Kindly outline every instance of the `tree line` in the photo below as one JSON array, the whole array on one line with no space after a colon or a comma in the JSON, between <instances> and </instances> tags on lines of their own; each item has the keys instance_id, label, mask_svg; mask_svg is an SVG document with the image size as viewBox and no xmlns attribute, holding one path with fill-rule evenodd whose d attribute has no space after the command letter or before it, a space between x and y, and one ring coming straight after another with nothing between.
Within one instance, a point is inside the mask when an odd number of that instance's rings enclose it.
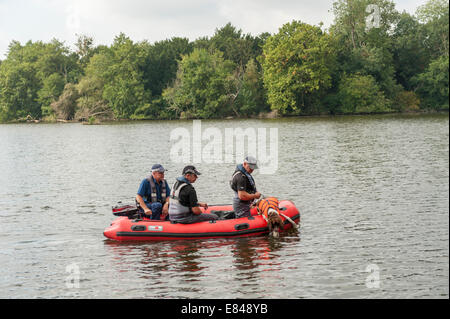
<instances>
[{"instance_id":1,"label":"tree line","mask_svg":"<svg viewBox=\"0 0 450 319\"><path fill-rule=\"evenodd\" d=\"M80 35L73 51L57 38L48 43L30 41L23 45L17 41L10 42L6 58L0 62L0 122L28 119L92 121L118 119L159 119L249 117L269 113L273 116L328 114L349 114L435 110L449 110L449 3L444 0L430 0L411 14L397 11L391 0L338 0L333 3L334 23L327 29L294 20L281 26L276 34L263 33L256 36L244 33L230 23L216 30L213 36L200 38L194 41L177 37L153 43L147 41L135 42L123 33L117 35L110 46L102 45L95 46L92 36Z\"/></svg>"}]
</instances>

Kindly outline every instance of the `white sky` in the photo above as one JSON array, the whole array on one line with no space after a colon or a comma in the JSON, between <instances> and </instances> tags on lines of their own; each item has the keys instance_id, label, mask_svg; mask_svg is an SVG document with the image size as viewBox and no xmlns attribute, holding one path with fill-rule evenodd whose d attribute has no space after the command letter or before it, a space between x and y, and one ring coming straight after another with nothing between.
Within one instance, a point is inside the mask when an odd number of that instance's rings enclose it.
<instances>
[{"instance_id":1,"label":"white sky","mask_svg":"<svg viewBox=\"0 0 450 319\"><path fill-rule=\"evenodd\" d=\"M96 44L111 44L115 36L122 32L135 41L147 40L153 42L170 38L175 36L184 37L194 40L203 36L212 36L216 28L220 28L229 22L244 33L259 34L263 32L276 33L282 25L295 19L314 25L323 22L326 28L334 21L331 11L333 0L192 0L166 0L160 1L146 0L0 0L0 59L4 59L10 42L15 39L23 44L30 40L34 41L41 40L48 43L54 37L72 47L76 40L76 34L85 34L93 37ZM394 0L398 11L406 11L413 14L417 7L424 4L427 0Z\"/></svg>"}]
</instances>

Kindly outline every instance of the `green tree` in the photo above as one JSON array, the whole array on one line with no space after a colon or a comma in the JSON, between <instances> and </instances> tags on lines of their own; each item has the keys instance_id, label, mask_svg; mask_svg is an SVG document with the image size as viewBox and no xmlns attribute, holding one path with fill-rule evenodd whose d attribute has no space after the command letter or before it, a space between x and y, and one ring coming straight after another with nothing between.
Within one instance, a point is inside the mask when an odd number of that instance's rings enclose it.
<instances>
[{"instance_id":1,"label":"green tree","mask_svg":"<svg viewBox=\"0 0 450 319\"><path fill-rule=\"evenodd\" d=\"M79 98L79 94L76 85L72 83L67 83L64 88L63 93L59 96L58 100L53 102L51 105L51 107L57 119L70 120L74 119L74 117L77 107L77 99Z\"/></svg>"},{"instance_id":2,"label":"green tree","mask_svg":"<svg viewBox=\"0 0 450 319\"><path fill-rule=\"evenodd\" d=\"M400 15L395 9L394 3L390 0L339 0L333 3L333 11L336 19L330 29L333 39L333 46L337 53L337 71L333 83L335 92L337 92L343 76L347 77L352 74L368 75L374 78L385 97L386 107L390 107L393 101L403 90L396 80L396 70L394 66L394 40L392 36L393 31L398 23Z\"/></svg>"},{"instance_id":3,"label":"green tree","mask_svg":"<svg viewBox=\"0 0 450 319\"><path fill-rule=\"evenodd\" d=\"M50 104L58 98L61 93L66 83L76 81L81 73L76 56L61 42L54 39L49 43L45 43L38 41L34 43L30 41L22 46L18 41L13 41L9 46L7 58L2 64L0 68L0 90L2 93L0 97L0 101L2 116L3 120L10 120L30 115L34 118L39 118L51 112Z\"/></svg>"},{"instance_id":4,"label":"green tree","mask_svg":"<svg viewBox=\"0 0 450 319\"><path fill-rule=\"evenodd\" d=\"M400 15L399 21L395 28L393 35L393 64L395 71L395 77L398 83L402 85L406 90L411 91L415 89L411 80L414 76L424 71L430 61L430 56L425 47L424 44L426 37L422 26L416 18L405 12Z\"/></svg>"},{"instance_id":5,"label":"green tree","mask_svg":"<svg viewBox=\"0 0 450 319\"><path fill-rule=\"evenodd\" d=\"M389 34L398 21L398 13L395 9L395 4L390 0L339 0L334 2L332 10L335 16L334 24L331 28L332 33L342 38L344 46L353 49L360 48L367 45L384 47L390 43L389 38Z\"/></svg>"},{"instance_id":6,"label":"green tree","mask_svg":"<svg viewBox=\"0 0 450 319\"><path fill-rule=\"evenodd\" d=\"M427 53L431 60L429 64L423 72L414 76L411 81L415 84L415 89L421 99L421 107L435 109L448 109L449 87L449 2L442 0L430 0L424 5L419 7L416 12L417 17L422 24L423 32L425 34L423 42Z\"/></svg>"},{"instance_id":7,"label":"green tree","mask_svg":"<svg viewBox=\"0 0 450 319\"><path fill-rule=\"evenodd\" d=\"M417 9L416 14L420 22L422 22L425 35L424 42L432 61L441 56L449 57L449 3L445 0L429 0L425 5L421 6Z\"/></svg>"},{"instance_id":8,"label":"green tree","mask_svg":"<svg viewBox=\"0 0 450 319\"><path fill-rule=\"evenodd\" d=\"M237 66L243 69L250 59L256 57L261 54L261 47L258 46L258 40L260 39L255 38L249 34L244 35L241 29L237 30L230 22L220 29L216 29L215 33L210 41L210 46L212 50L218 50L222 52L224 59L233 61Z\"/></svg>"},{"instance_id":9,"label":"green tree","mask_svg":"<svg viewBox=\"0 0 450 319\"><path fill-rule=\"evenodd\" d=\"M161 96L162 92L175 78L179 62L182 56L191 53L193 49L193 44L186 38L179 38L175 37L171 39L157 42L152 45L146 44L147 55L145 59L145 63L143 76L145 83L145 89L151 91L153 96Z\"/></svg>"},{"instance_id":10,"label":"green tree","mask_svg":"<svg viewBox=\"0 0 450 319\"><path fill-rule=\"evenodd\" d=\"M41 114L40 104L37 101L38 98L37 93L39 89L39 80L36 76L35 69L31 63L18 63L12 60L6 59L0 67L0 121L8 121L20 118L23 118L29 115L35 118L40 118Z\"/></svg>"},{"instance_id":11,"label":"green tree","mask_svg":"<svg viewBox=\"0 0 450 319\"><path fill-rule=\"evenodd\" d=\"M354 75L344 76L339 86L339 92L338 96L340 103L340 112L345 114L362 113L377 113L391 111L386 106L385 98L376 81L372 76L356 74Z\"/></svg>"},{"instance_id":12,"label":"green tree","mask_svg":"<svg viewBox=\"0 0 450 319\"><path fill-rule=\"evenodd\" d=\"M90 74L82 78L82 79L76 86L79 96L76 102L76 111L74 116L75 120L86 121L92 118L105 118L110 119L114 117L114 113L111 107L109 106L107 101L103 99L103 88L104 84L102 79L94 75Z\"/></svg>"},{"instance_id":13,"label":"green tree","mask_svg":"<svg viewBox=\"0 0 450 319\"><path fill-rule=\"evenodd\" d=\"M42 88L38 92L38 101L41 105L42 115L47 116L51 114L53 109L51 107L51 103L55 102L63 91L64 87L66 83L62 75L57 73L54 73L49 76L43 79L42 84Z\"/></svg>"},{"instance_id":14,"label":"green tree","mask_svg":"<svg viewBox=\"0 0 450 319\"><path fill-rule=\"evenodd\" d=\"M331 68L334 61L334 55L329 45L330 37L318 27L313 26L297 21L283 25L277 34L267 39L264 48L264 57L262 63L264 74L264 84L267 89L268 101L271 106L272 110L278 110L280 114L297 113L308 107L308 101L331 85Z\"/></svg>"},{"instance_id":15,"label":"green tree","mask_svg":"<svg viewBox=\"0 0 450 319\"><path fill-rule=\"evenodd\" d=\"M233 108L233 103L235 104L234 108L237 115L244 116L248 116L257 114L261 112L266 112L270 111L270 107L266 102L265 89L264 87L262 73L259 69L257 63L254 59L250 59L245 68L245 72L241 80L240 79L236 79L239 83L236 84L237 87L236 92L232 97L231 103ZM235 97L235 102L232 98Z\"/></svg>"},{"instance_id":16,"label":"green tree","mask_svg":"<svg viewBox=\"0 0 450 319\"><path fill-rule=\"evenodd\" d=\"M423 108L438 109L449 109L449 57L444 55L432 61L424 73L422 73L413 78L413 80L417 86L417 91L422 99L422 104Z\"/></svg>"},{"instance_id":17,"label":"green tree","mask_svg":"<svg viewBox=\"0 0 450 319\"><path fill-rule=\"evenodd\" d=\"M265 100L265 90L262 84L262 68L259 62L259 59L263 51L263 45L270 34L264 33L256 37L249 34L244 34L242 30L236 28L230 22L223 27L216 29L214 35L209 41L209 46L207 47L210 52L219 51L223 53L223 59L232 61L235 65L235 69L231 78L230 106L235 116L248 116L268 109Z\"/></svg>"},{"instance_id":18,"label":"green tree","mask_svg":"<svg viewBox=\"0 0 450 319\"><path fill-rule=\"evenodd\" d=\"M75 52L78 57L79 62L82 68L85 69L88 63L90 58L96 53L98 53L98 48L95 48L93 44L95 40L91 37L87 35L81 34L83 35L78 35L77 40L75 44L76 50Z\"/></svg>"},{"instance_id":19,"label":"green tree","mask_svg":"<svg viewBox=\"0 0 450 319\"><path fill-rule=\"evenodd\" d=\"M193 43L193 48L196 49L200 49L209 50L211 45L209 37L205 36L204 36L196 39Z\"/></svg>"},{"instance_id":20,"label":"green tree","mask_svg":"<svg viewBox=\"0 0 450 319\"><path fill-rule=\"evenodd\" d=\"M187 117L208 118L215 118L230 115L231 111L230 104L230 94L232 91L232 73L235 67L234 63L223 59L221 52L210 53L204 49L195 49L192 53L183 57L179 65L176 79L173 85L164 91L163 96L167 103L177 116Z\"/></svg>"},{"instance_id":21,"label":"green tree","mask_svg":"<svg viewBox=\"0 0 450 319\"><path fill-rule=\"evenodd\" d=\"M76 86L79 97L77 100L77 108L74 116L76 120L87 121L92 118L114 118L114 113L112 108L104 98L103 94L105 83L109 80L106 72L111 67L112 61L110 57L111 53L109 47L101 47L96 54L91 57L85 69L85 74Z\"/></svg>"},{"instance_id":22,"label":"green tree","mask_svg":"<svg viewBox=\"0 0 450 319\"><path fill-rule=\"evenodd\" d=\"M103 99L106 100L111 107L116 118L128 118L140 107L150 100L151 96L150 92L145 90L143 75L146 53L143 44L136 44L129 38L123 34L121 34L115 38L113 45L109 49L99 54L104 55L101 59L103 69L98 71L104 83L103 92Z\"/></svg>"}]
</instances>

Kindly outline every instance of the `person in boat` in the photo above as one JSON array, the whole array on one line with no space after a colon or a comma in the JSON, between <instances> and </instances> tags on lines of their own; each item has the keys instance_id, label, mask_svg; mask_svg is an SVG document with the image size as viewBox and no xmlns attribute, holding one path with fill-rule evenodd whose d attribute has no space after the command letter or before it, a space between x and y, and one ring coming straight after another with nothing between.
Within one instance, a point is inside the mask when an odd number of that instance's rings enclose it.
<instances>
[{"instance_id":1,"label":"person in boat","mask_svg":"<svg viewBox=\"0 0 450 319\"><path fill-rule=\"evenodd\" d=\"M136 197L136 202L139 209L142 212L153 220L167 219L168 215L168 211L170 190L168 183L164 178L165 170L161 164L156 164L152 166L152 174L143 180L140 185Z\"/></svg>"},{"instance_id":2,"label":"person in boat","mask_svg":"<svg viewBox=\"0 0 450 319\"><path fill-rule=\"evenodd\" d=\"M198 202L196 191L192 185L201 174L194 166L190 165L184 168L182 172L182 176L178 178L173 186L173 190L170 196L169 217L170 221L183 224L190 224L204 221L217 220L218 218L215 214L202 213L200 207L207 209L208 205L202 202Z\"/></svg>"},{"instance_id":3,"label":"person in boat","mask_svg":"<svg viewBox=\"0 0 450 319\"><path fill-rule=\"evenodd\" d=\"M250 208L252 203L254 199L259 199L262 195L257 191L254 179L251 175L254 170L258 168L256 158L251 156L247 156L242 164L237 165L235 172L234 172L230 181L230 186L234 192L234 196L232 201L233 205L233 209L235 213L236 218L246 217L250 216Z\"/></svg>"}]
</instances>

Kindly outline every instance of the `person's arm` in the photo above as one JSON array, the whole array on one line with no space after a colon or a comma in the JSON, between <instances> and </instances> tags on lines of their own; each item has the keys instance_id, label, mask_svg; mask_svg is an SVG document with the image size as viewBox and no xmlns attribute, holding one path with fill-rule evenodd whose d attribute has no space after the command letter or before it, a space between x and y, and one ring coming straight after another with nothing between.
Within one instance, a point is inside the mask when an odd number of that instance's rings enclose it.
<instances>
[{"instance_id":1,"label":"person's arm","mask_svg":"<svg viewBox=\"0 0 450 319\"><path fill-rule=\"evenodd\" d=\"M208 207L207 203L203 202L200 202L198 203L199 207L203 207L205 211L209 208Z\"/></svg>"},{"instance_id":2,"label":"person's arm","mask_svg":"<svg viewBox=\"0 0 450 319\"><path fill-rule=\"evenodd\" d=\"M238 191L238 196L240 200L245 201L249 201L260 198L261 194L258 192L254 193L256 194L251 194L246 191L245 192L247 182L245 177L242 175L240 176L236 176L237 180L236 181L236 187Z\"/></svg>"},{"instance_id":3,"label":"person's arm","mask_svg":"<svg viewBox=\"0 0 450 319\"><path fill-rule=\"evenodd\" d=\"M151 216L152 212L147 206L144 201L141 195L137 194L136 196L136 200L144 211L144 214Z\"/></svg>"},{"instance_id":4,"label":"person's arm","mask_svg":"<svg viewBox=\"0 0 450 319\"><path fill-rule=\"evenodd\" d=\"M161 219L163 219L167 216L169 207L169 197L167 197L165 203L163 204L162 211Z\"/></svg>"},{"instance_id":5,"label":"person's arm","mask_svg":"<svg viewBox=\"0 0 450 319\"><path fill-rule=\"evenodd\" d=\"M168 211L169 203L169 197L167 197L163 205L163 213L165 210Z\"/></svg>"},{"instance_id":6,"label":"person's arm","mask_svg":"<svg viewBox=\"0 0 450 319\"><path fill-rule=\"evenodd\" d=\"M193 213L196 215L198 215L202 214L202 212L200 208L200 206L195 206L197 207L193 207L191 208Z\"/></svg>"},{"instance_id":7,"label":"person's arm","mask_svg":"<svg viewBox=\"0 0 450 319\"><path fill-rule=\"evenodd\" d=\"M192 187L189 191L189 206L191 209L193 213L193 214L198 215L202 214L202 209L201 211L200 207L205 207L205 209L207 208L207 204L198 202L197 195L195 189Z\"/></svg>"},{"instance_id":8,"label":"person's arm","mask_svg":"<svg viewBox=\"0 0 450 319\"><path fill-rule=\"evenodd\" d=\"M149 183L147 180L143 180L140 185L136 196L136 200L139 204L143 210L145 215L151 216L152 212L145 203L143 196L151 191Z\"/></svg>"},{"instance_id":9,"label":"person's arm","mask_svg":"<svg viewBox=\"0 0 450 319\"><path fill-rule=\"evenodd\" d=\"M163 205L162 212L162 218L166 218L164 217L167 216L168 212L169 204L170 191L171 192L170 188L167 182L165 181L163 182L166 182L166 192L167 196Z\"/></svg>"},{"instance_id":10,"label":"person's arm","mask_svg":"<svg viewBox=\"0 0 450 319\"><path fill-rule=\"evenodd\" d=\"M254 194L250 194L247 192L242 190L243 191L239 190L241 191L238 191L238 196L240 200L244 201L248 201L256 199L259 199L261 195L259 192L257 192Z\"/></svg>"}]
</instances>

